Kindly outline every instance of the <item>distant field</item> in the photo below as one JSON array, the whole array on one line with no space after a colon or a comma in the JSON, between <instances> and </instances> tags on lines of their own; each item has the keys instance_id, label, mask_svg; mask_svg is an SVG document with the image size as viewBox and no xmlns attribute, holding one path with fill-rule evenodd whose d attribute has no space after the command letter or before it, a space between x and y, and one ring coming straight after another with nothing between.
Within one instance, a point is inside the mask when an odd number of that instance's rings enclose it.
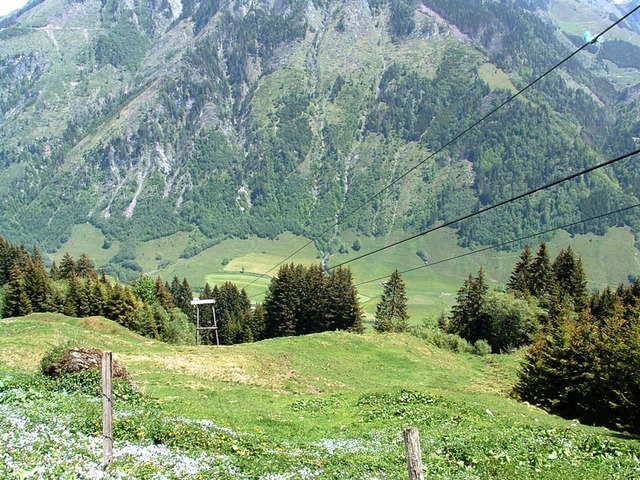
<instances>
[{"instance_id":1,"label":"distant field","mask_svg":"<svg viewBox=\"0 0 640 480\"><path fill-rule=\"evenodd\" d=\"M235 283L240 289L244 288L253 303L263 301L264 294L270 282L270 276L260 277L258 275L238 273L236 272L223 272L221 273L214 273L206 275L205 282L208 282L211 287L215 285L221 285L227 282Z\"/></svg>"},{"instance_id":2,"label":"distant field","mask_svg":"<svg viewBox=\"0 0 640 480\"><path fill-rule=\"evenodd\" d=\"M494 64L486 63L479 67L478 72L479 75L482 80L487 83L492 90L498 89L507 90L515 94L518 90L513 84L508 75Z\"/></svg>"},{"instance_id":3,"label":"distant field","mask_svg":"<svg viewBox=\"0 0 640 480\"><path fill-rule=\"evenodd\" d=\"M102 248L104 243L105 237L99 229L88 223L76 225L72 228L69 240L53 255L53 259L59 264L65 253L68 252L74 259L78 258L80 254L84 253L88 255L97 267L103 266L111 260L118 252L120 248L119 242L115 242L107 249Z\"/></svg>"},{"instance_id":4,"label":"distant field","mask_svg":"<svg viewBox=\"0 0 640 480\"><path fill-rule=\"evenodd\" d=\"M419 268L403 275L406 284L411 322L418 325L425 317L434 318L454 304L457 291L470 273L475 274L481 265L484 269L491 288L504 288L520 252L498 252L491 250L458 258L452 261L447 259L470 253L469 249L458 247L454 230L443 229L371 256L350 263L366 316L372 319L383 288L382 283L397 267L400 271ZM208 280L211 285L231 281L243 287L254 281L256 274L267 274L247 289L253 301L260 301L271 277L277 274L279 263L290 254L306 245L309 240L290 234L282 234L275 240L256 238L227 240L188 259L179 259L180 254L189 241L188 233L181 233L144 243L139 246L137 259L149 275L158 275L170 282L173 277L187 278L193 290L200 291ZM628 276L640 274L640 255L634 244L634 237L628 228L613 228L604 236L589 234L572 237L565 232L559 232L548 243L551 255L555 256L560 250L569 246L582 256L590 287L598 289L626 282ZM96 228L86 224L74 227L71 238L54 257L58 262L66 250L76 257L84 250L100 267L114 255L119 247L115 242L108 251L102 249L103 236ZM357 237L363 245L358 253L350 248L347 254L335 254L330 258L329 265L335 266L404 238L405 232L378 238L360 237L353 232L345 232L341 241L350 247ZM309 265L320 262L318 251L312 243L287 261ZM421 249L429 256L427 265L415 254ZM529 243L535 252L539 242L533 238Z\"/></svg>"}]
</instances>

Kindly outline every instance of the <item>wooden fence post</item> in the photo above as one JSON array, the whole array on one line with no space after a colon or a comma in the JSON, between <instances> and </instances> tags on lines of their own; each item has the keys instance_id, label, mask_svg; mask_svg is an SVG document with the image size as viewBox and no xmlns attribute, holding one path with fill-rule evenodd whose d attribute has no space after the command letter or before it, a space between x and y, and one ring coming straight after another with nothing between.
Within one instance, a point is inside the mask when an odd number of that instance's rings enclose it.
<instances>
[{"instance_id":1,"label":"wooden fence post","mask_svg":"<svg viewBox=\"0 0 640 480\"><path fill-rule=\"evenodd\" d=\"M112 390L112 352L103 352L102 361L102 386L103 408L103 465L105 469L111 465L113 456L113 426Z\"/></svg>"},{"instance_id":2,"label":"wooden fence post","mask_svg":"<svg viewBox=\"0 0 640 480\"><path fill-rule=\"evenodd\" d=\"M409 480L424 480L422 469L422 456L418 430L414 427L409 427L404 429L403 434L405 445Z\"/></svg>"}]
</instances>

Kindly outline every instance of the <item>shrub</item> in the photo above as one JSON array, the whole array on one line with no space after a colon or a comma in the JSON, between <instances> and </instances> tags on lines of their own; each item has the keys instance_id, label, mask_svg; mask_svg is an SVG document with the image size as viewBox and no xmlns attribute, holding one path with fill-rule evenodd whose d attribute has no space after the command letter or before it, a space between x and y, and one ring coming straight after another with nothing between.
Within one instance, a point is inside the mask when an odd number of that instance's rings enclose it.
<instances>
[{"instance_id":1,"label":"shrub","mask_svg":"<svg viewBox=\"0 0 640 480\"><path fill-rule=\"evenodd\" d=\"M57 345L56 345L43 356L40 362L39 367L39 372L44 373L50 371L54 365L59 363L62 359L73 347L70 341L68 340Z\"/></svg>"},{"instance_id":2,"label":"shrub","mask_svg":"<svg viewBox=\"0 0 640 480\"><path fill-rule=\"evenodd\" d=\"M477 341L474 343L473 348L475 354L481 356L485 356L491 353L492 353L492 349L488 342L482 339Z\"/></svg>"}]
</instances>

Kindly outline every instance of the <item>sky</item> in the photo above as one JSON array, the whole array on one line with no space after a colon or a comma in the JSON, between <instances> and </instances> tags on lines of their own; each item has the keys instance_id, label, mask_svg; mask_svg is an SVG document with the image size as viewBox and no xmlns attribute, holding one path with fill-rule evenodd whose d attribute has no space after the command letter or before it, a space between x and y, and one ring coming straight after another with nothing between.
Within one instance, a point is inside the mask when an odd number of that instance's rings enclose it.
<instances>
[{"instance_id":1,"label":"sky","mask_svg":"<svg viewBox=\"0 0 640 480\"><path fill-rule=\"evenodd\" d=\"M0 16L5 15L21 7L28 2L25 0L0 0Z\"/></svg>"}]
</instances>

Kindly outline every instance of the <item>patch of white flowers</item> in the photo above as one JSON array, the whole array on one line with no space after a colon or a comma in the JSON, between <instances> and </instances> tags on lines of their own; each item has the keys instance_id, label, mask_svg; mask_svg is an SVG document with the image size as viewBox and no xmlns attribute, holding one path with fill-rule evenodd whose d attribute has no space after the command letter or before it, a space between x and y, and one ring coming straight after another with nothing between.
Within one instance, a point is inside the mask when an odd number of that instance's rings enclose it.
<instances>
[{"instance_id":1,"label":"patch of white flowers","mask_svg":"<svg viewBox=\"0 0 640 480\"><path fill-rule=\"evenodd\" d=\"M128 442L114 442L114 466L106 471L102 465L102 439L73 432L66 423L67 419L57 417L54 412L47 412L48 422L42 423L38 418L45 413L37 410L43 406L27 402L24 406L13 404L0 404L0 479L66 479L113 480L136 479L136 471L144 469L144 477L156 480L198 478L241 478L228 457L221 455L211 455L203 453L187 453L175 451L163 445L141 445Z\"/></svg>"}]
</instances>

